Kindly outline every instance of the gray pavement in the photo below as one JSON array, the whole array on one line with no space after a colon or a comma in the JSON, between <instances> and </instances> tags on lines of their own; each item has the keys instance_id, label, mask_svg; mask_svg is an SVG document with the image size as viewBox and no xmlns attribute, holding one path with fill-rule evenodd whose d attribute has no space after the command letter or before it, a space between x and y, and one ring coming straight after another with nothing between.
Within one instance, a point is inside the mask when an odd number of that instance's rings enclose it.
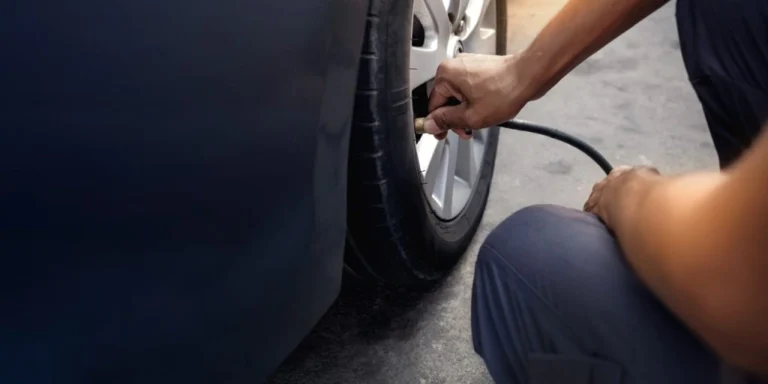
<instances>
[{"instance_id":1,"label":"gray pavement","mask_svg":"<svg viewBox=\"0 0 768 384\"><path fill-rule=\"evenodd\" d=\"M316 328L270 379L270 383L492 383L483 364L472 349L470 329L470 304L473 267L479 245L491 229L512 212L530 204L551 203L580 208L594 183L602 177L600 169L581 153L562 144L525 133L502 132L491 195L479 232L459 266L440 286L430 292L411 293L365 292L347 289ZM613 164L653 164L666 174L704 168L715 169L717 165L715 153L697 100L687 81L680 54L674 15L674 4L669 4L578 67L542 99L528 105L521 113L522 118L554 126L576 134L597 147ZM525 46L564 0L514 0L510 6L510 53Z\"/></svg>"}]
</instances>

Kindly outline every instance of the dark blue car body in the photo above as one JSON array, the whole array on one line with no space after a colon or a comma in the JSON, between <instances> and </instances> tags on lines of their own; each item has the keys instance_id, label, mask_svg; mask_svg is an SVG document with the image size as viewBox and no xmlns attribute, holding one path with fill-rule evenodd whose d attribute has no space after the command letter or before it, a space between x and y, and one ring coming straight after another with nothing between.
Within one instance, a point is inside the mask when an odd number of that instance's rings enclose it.
<instances>
[{"instance_id":1,"label":"dark blue car body","mask_svg":"<svg viewBox=\"0 0 768 384\"><path fill-rule=\"evenodd\" d=\"M260 382L301 340L335 299L340 286L345 235L348 142L358 64L368 0L56 1L29 0L9 3L0 14L0 266L0 383L121 383Z\"/></svg>"}]
</instances>

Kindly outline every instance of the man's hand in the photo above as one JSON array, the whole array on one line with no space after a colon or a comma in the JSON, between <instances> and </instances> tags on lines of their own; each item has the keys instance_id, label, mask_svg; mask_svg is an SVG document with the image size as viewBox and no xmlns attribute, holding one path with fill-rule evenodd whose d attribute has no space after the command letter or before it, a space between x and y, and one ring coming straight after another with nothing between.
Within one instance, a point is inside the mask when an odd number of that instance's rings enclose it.
<instances>
[{"instance_id":1,"label":"man's hand","mask_svg":"<svg viewBox=\"0 0 768 384\"><path fill-rule=\"evenodd\" d=\"M456 58L445 61L438 67L435 88L430 96L429 110L430 114L425 122L425 130L441 139L449 129L466 138L463 129L476 129L494 125L514 117L528 101L542 96L564 76L585 59L636 23L663 5L668 0L572 0L567 2L561 11L550 21L529 46L518 55L510 56L491 56L463 54ZM463 102L458 106L444 106L451 97Z\"/></svg>"},{"instance_id":2,"label":"man's hand","mask_svg":"<svg viewBox=\"0 0 768 384\"><path fill-rule=\"evenodd\" d=\"M665 177L646 169L620 167L596 186L584 209L598 215L614 233L625 259L640 278L662 302L728 364L768 377L768 328L765 320L768 316L768 278L768 239L765 235L768 227L768 177L768 125L763 133L738 161L722 172L708 171Z\"/></svg>"},{"instance_id":3,"label":"man's hand","mask_svg":"<svg viewBox=\"0 0 768 384\"><path fill-rule=\"evenodd\" d=\"M464 138L468 138L463 129L478 129L494 125L514 117L530 99L527 84L519 79L515 56L503 56L468 54L461 54L456 58L443 61L438 68L433 89L429 101L429 113L425 122L425 131L434 135L440 139L444 138L448 130L452 130ZM452 98L460 101L459 105L447 105Z\"/></svg>"},{"instance_id":4,"label":"man's hand","mask_svg":"<svg viewBox=\"0 0 768 384\"><path fill-rule=\"evenodd\" d=\"M606 178L595 184L589 197L583 206L584 211L596 214L606 225L610 229L614 229L622 216L630 216L628 211L637 207L639 201L654 182L661 179L657 169L649 167L639 167L621 166L615 168Z\"/></svg>"}]
</instances>

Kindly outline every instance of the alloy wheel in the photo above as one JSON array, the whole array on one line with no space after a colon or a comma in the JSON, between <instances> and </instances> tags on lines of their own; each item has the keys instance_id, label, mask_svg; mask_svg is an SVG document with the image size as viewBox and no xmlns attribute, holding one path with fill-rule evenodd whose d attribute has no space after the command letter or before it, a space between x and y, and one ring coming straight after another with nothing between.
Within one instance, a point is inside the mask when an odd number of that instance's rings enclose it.
<instances>
[{"instance_id":1,"label":"alloy wheel","mask_svg":"<svg viewBox=\"0 0 768 384\"><path fill-rule=\"evenodd\" d=\"M496 0L414 0L412 38L410 57L410 88L412 93L415 116L425 116L429 92L438 66L443 60L454 57L462 52L489 54L496 54ZM474 131L471 139L463 140L451 131L445 140L437 140L431 135L421 135L416 138L416 148L423 179L423 188L431 206L438 217L448 221L459 215L468 203L480 172L488 134L487 130Z\"/></svg>"}]
</instances>

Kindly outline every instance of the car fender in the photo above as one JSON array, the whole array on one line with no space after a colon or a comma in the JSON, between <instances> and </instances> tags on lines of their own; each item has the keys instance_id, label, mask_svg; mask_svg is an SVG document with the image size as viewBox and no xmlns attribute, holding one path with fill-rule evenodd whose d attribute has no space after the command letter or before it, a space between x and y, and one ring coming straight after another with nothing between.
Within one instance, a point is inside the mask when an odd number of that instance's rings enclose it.
<instances>
[{"instance_id":1,"label":"car fender","mask_svg":"<svg viewBox=\"0 0 768 384\"><path fill-rule=\"evenodd\" d=\"M368 0L216 1L160 1L32 0L15 3L11 12L0 13L0 43L5 53L0 65L0 285L0 354L3 358L0 382L48 383L115 382L259 382L299 343L336 297L340 286L346 222L346 171L353 97Z\"/></svg>"}]
</instances>

